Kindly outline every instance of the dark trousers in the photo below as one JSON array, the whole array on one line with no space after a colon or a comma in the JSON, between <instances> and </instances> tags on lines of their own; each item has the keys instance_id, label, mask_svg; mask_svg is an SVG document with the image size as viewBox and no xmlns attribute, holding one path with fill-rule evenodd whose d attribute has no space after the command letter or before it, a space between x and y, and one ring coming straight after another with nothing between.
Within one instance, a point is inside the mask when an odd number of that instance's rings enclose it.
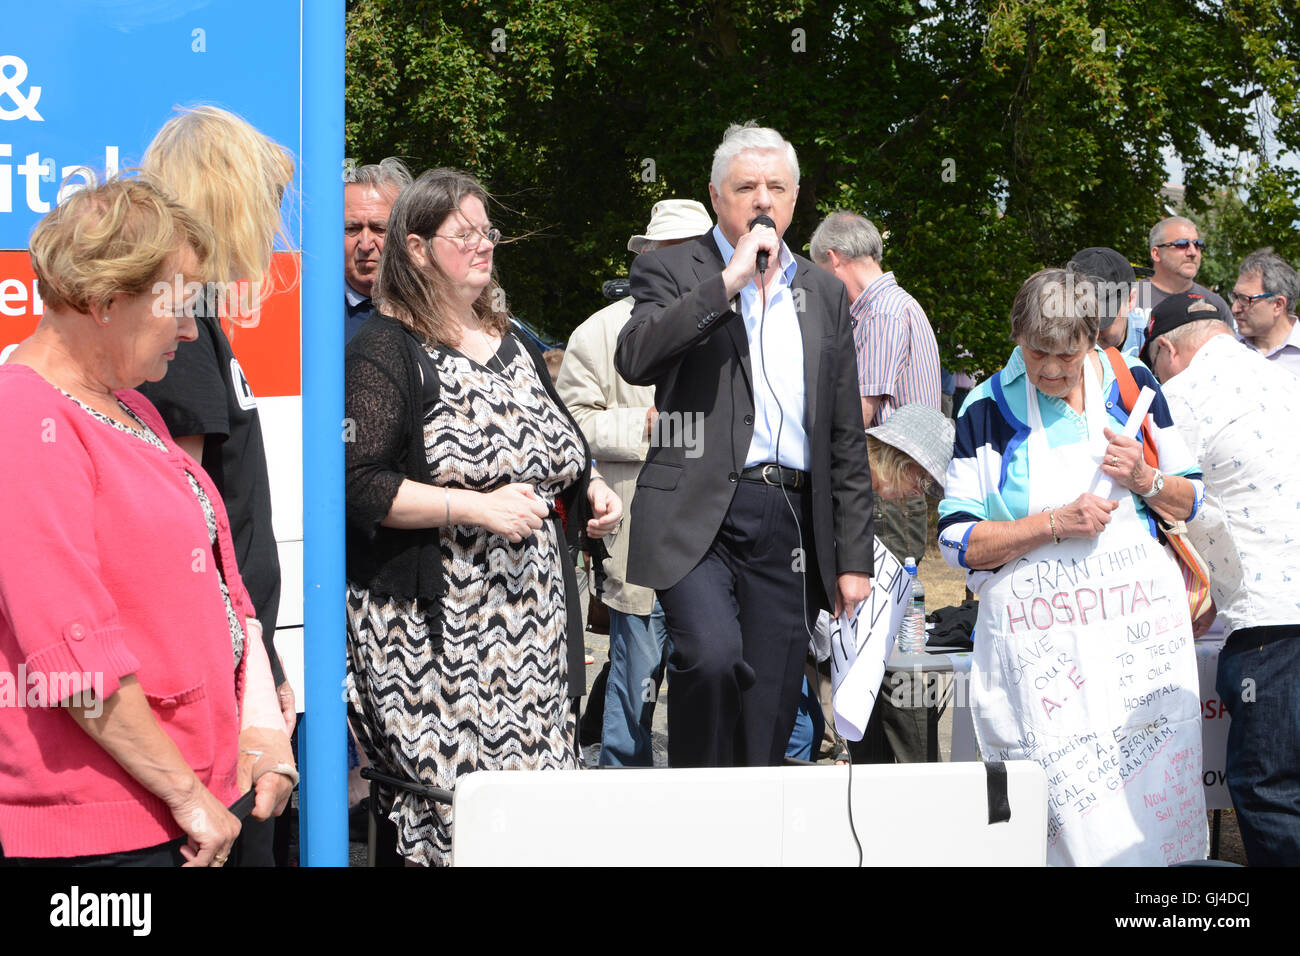
<instances>
[{"instance_id":1,"label":"dark trousers","mask_svg":"<svg viewBox=\"0 0 1300 956\"><path fill-rule=\"evenodd\" d=\"M184 865L185 859L179 850L189 842L185 836L166 843L136 850L68 858L6 858L0 852L0 867L36 867L51 868L55 867L98 868L129 867L178 867Z\"/></svg>"},{"instance_id":2,"label":"dark trousers","mask_svg":"<svg viewBox=\"0 0 1300 956\"><path fill-rule=\"evenodd\" d=\"M856 762L879 763L934 762L938 760L937 735L938 719L936 709L895 704L890 693L889 678L885 677L863 741L849 746ZM928 511L925 495L915 495L900 499L874 498L874 526L877 537L901 562L911 555L920 567L926 551ZM875 736L872 747L864 746ZM874 753L878 759L865 756Z\"/></svg>"},{"instance_id":3,"label":"dark trousers","mask_svg":"<svg viewBox=\"0 0 1300 956\"><path fill-rule=\"evenodd\" d=\"M182 837L166 843L142 849L74 858L55 858L5 859L0 854L0 865L25 866L106 868L111 867L171 867L184 865L185 859L179 849L188 844L188 838ZM270 857L270 821L256 821L249 817L243 821L240 835L232 846L226 867L273 866L274 862ZM255 833L256 845L249 842L249 833Z\"/></svg>"},{"instance_id":4,"label":"dark trousers","mask_svg":"<svg viewBox=\"0 0 1300 956\"><path fill-rule=\"evenodd\" d=\"M1239 628L1226 641L1219 657L1216 690L1230 714L1226 767L1227 783L1237 814L1243 845L1250 866L1300 866L1300 625Z\"/></svg>"},{"instance_id":5,"label":"dark trousers","mask_svg":"<svg viewBox=\"0 0 1300 956\"><path fill-rule=\"evenodd\" d=\"M811 543L811 514L806 492L741 480L728 512L708 552L679 583L658 593L673 649L669 659L668 734L669 764L674 767L780 765L793 727L812 624L819 609L820 582Z\"/></svg>"}]
</instances>

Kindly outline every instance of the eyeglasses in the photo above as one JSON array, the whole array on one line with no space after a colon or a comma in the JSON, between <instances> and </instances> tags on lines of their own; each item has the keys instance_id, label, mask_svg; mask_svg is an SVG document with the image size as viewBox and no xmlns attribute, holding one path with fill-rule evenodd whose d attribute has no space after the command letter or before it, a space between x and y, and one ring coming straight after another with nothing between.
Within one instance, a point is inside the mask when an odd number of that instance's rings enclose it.
<instances>
[{"instance_id":1,"label":"eyeglasses","mask_svg":"<svg viewBox=\"0 0 1300 956\"><path fill-rule=\"evenodd\" d=\"M1278 293L1273 292L1265 292L1254 295L1250 295L1234 292L1232 294L1233 304L1248 308L1256 301L1273 297Z\"/></svg>"},{"instance_id":2,"label":"eyeglasses","mask_svg":"<svg viewBox=\"0 0 1300 956\"><path fill-rule=\"evenodd\" d=\"M1203 251L1206 244L1204 240L1200 239L1188 240L1190 239L1180 239L1156 244L1157 248L1173 247L1180 251L1186 251L1190 246L1194 246L1198 250Z\"/></svg>"},{"instance_id":3,"label":"eyeglasses","mask_svg":"<svg viewBox=\"0 0 1300 956\"><path fill-rule=\"evenodd\" d=\"M455 235L448 235L434 234L435 237L458 243L462 251L468 252L478 248L484 238L491 244L496 245L502 238L502 232L497 227L491 227L484 231L477 228L473 228L461 234Z\"/></svg>"}]
</instances>

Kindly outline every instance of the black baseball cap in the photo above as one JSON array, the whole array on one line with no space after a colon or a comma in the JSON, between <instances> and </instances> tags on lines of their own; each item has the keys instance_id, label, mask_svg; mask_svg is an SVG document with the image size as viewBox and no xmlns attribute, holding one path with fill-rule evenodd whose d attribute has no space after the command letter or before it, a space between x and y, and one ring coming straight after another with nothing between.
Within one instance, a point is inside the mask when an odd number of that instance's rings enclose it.
<instances>
[{"instance_id":1,"label":"black baseball cap","mask_svg":"<svg viewBox=\"0 0 1300 956\"><path fill-rule=\"evenodd\" d=\"M1108 329L1116 322L1115 317L1123 307L1136 283L1136 276L1133 266L1120 252L1108 247L1089 247L1077 252L1066 267L1104 285L1097 290L1100 324L1102 329ZM1127 315L1118 320L1124 323L1125 339L1128 333ZM1125 341L1121 340L1118 346L1123 347Z\"/></svg>"},{"instance_id":2,"label":"black baseball cap","mask_svg":"<svg viewBox=\"0 0 1300 956\"><path fill-rule=\"evenodd\" d=\"M1088 276L1114 283L1118 282L1133 283L1137 280L1133 265L1120 252L1108 247L1088 247L1076 253L1068 264L1068 268Z\"/></svg>"},{"instance_id":3,"label":"black baseball cap","mask_svg":"<svg viewBox=\"0 0 1300 956\"><path fill-rule=\"evenodd\" d=\"M1145 342L1139 354L1140 358L1149 368L1153 368L1153 358L1150 353L1150 345L1156 338L1188 323L1206 320L1217 320L1229 323L1218 307L1200 294L1193 292L1170 294L1152 309L1146 329Z\"/></svg>"}]
</instances>

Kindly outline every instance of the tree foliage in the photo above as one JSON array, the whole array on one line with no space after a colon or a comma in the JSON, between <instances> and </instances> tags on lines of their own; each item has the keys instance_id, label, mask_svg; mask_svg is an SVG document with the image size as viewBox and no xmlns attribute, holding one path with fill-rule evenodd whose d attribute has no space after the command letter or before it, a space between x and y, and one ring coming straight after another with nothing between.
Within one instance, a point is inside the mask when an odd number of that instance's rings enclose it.
<instances>
[{"instance_id":1,"label":"tree foliage","mask_svg":"<svg viewBox=\"0 0 1300 956\"><path fill-rule=\"evenodd\" d=\"M360 161L402 154L418 168L444 164L473 171L501 201L493 215L517 241L502 247L497 265L516 312L562 336L599 306L599 282L627 270L626 237L642 230L652 202L671 195L705 202L711 155L727 122L755 118L782 131L799 151L802 191L787 242L799 250L822 215L839 206L863 210L886 232L885 263L928 310L948 365L989 370L1002 364L1009 349L1006 315L1018 284L1043 265L1059 265L1084 246L1109 244L1142 263L1148 229L1161 216L1166 150L1183 162L1188 208L1207 212L1240 173L1230 150L1251 150L1258 156L1256 173L1236 186L1241 202L1232 242L1297 255L1297 172L1273 156L1300 143L1298 12L1289 0L1205 0L1165 5L1135 0L877 0L870 2L619 0L350 0L348 12L348 151Z\"/></svg>"}]
</instances>

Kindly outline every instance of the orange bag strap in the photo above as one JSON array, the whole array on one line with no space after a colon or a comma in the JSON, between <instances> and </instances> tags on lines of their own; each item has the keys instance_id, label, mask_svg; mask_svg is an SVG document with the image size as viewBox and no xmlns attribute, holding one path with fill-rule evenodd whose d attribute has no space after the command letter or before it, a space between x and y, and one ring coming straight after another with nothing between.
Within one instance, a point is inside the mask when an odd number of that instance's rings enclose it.
<instances>
[{"instance_id":1,"label":"orange bag strap","mask_svg":"<svg viewBox=\"0 0 1300 956\"><path fill-rule=\"evenodd\" d=\"M1127 413L1132 410L1137 400L1140 391L1133 375L1119 351L1112 347L1104 351L1112 367L1119 387L1121 403ZM1150 428L1144 420L1141 428L1144 459L1153 468L1158 468L1158 458Z\"/></svg>"}]
</instances>

